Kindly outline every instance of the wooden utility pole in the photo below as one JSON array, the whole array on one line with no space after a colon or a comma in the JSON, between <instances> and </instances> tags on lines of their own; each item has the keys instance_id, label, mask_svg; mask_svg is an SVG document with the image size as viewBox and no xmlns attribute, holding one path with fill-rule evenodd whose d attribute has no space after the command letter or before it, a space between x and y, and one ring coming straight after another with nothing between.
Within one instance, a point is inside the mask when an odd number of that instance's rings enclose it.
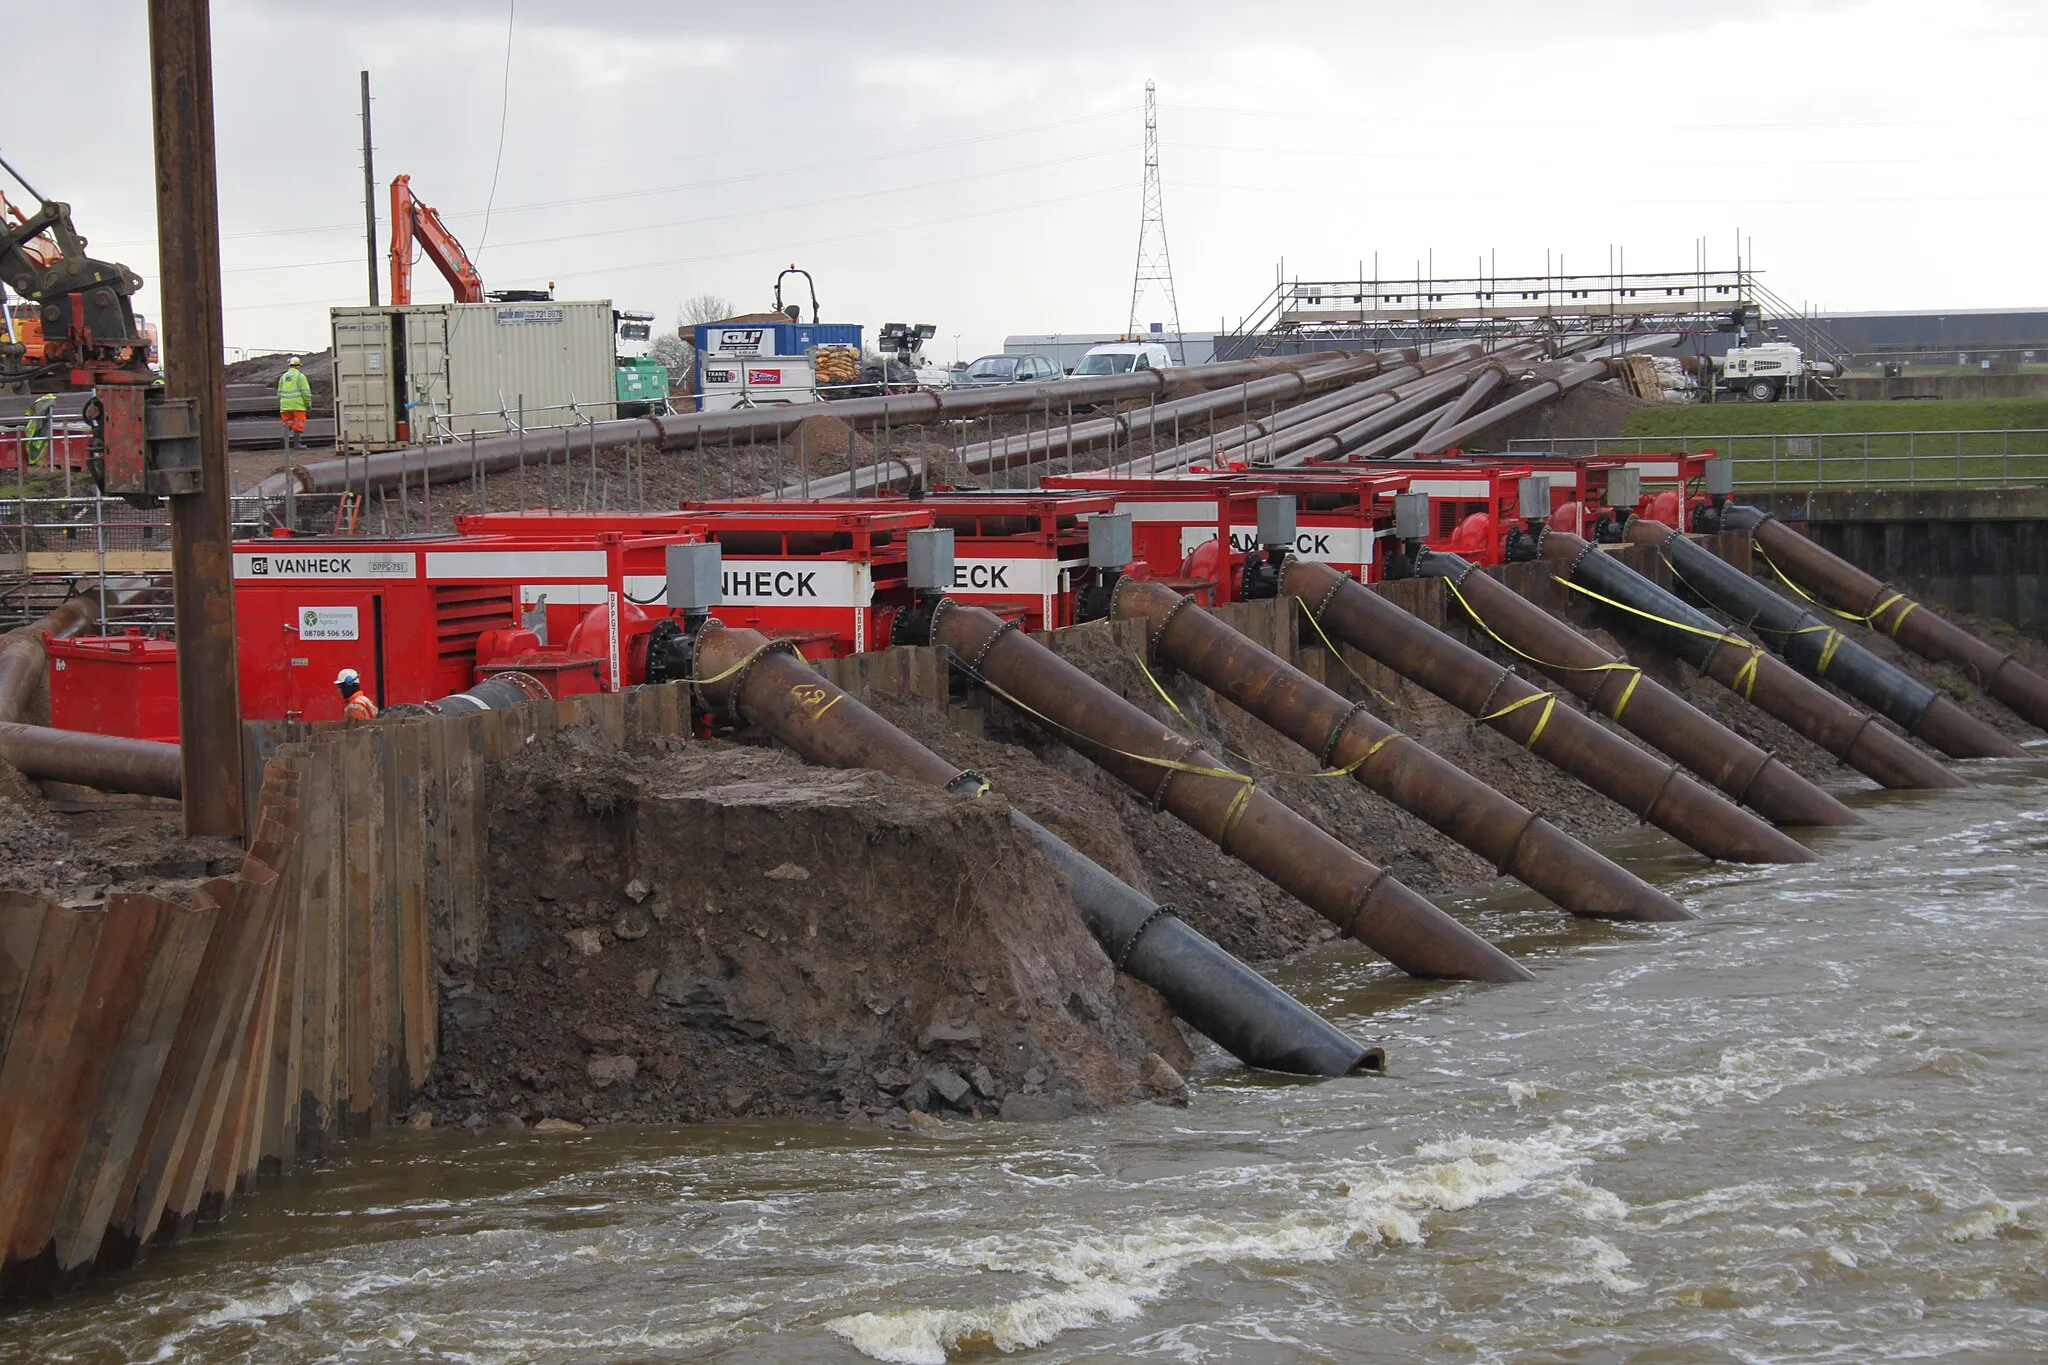
<instances>
[{"instance_id":1,"label":"wooden utility pole","mask_svg":"<svg viewBox=\"0 0 2048 1365\"><path fill-rule=\"evenodd\" d=\"M364 70L360 74L361 90L362 158L364 185L364 198L368 277L368 304L374 307L379 304L379 281L376 208L371 115L370 72Z\"/></svg>"},{"instance_id":2,"label":"wooden utility pole","mask_svg":"<svg viewBox=\"0 0 2048 1365\"><path fill-rule=\"evenodd\" d=\"M160 316L166 395L197 400L200 475L198 491L169 497L177 643L184 827L187 835L241 836L245 830L231 550L231 492L224 395L224 340L208 0L149 0L160 283Z\"/></svg>"}]
</instances>

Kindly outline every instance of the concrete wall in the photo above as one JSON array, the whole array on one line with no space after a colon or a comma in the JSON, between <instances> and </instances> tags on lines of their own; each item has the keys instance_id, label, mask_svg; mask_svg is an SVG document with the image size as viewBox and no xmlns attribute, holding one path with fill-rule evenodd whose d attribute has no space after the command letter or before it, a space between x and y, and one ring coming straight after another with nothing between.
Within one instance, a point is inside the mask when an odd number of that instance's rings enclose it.
<instances>
[{"instance_id":1,"label":"concrete wall","mask_svg":"<svg viewBox=\"0 0 2048 1365\"><path fill-rule=\"evenodd\" d=\"M2005 620L2031 635L2048 639L2048 487L2002 489L1820 490L1765 493L1750 500L1803 529L1818 543L1870 573L1936 606Z\"/></svg>"},{"instance_id":2,"label":"concrete wall","mask_svg":"<svg viewBox=\"0 0 2048 1365\"><path fill-rule=\"evenodd\" d=\"M1964 375L1916 375L1909 372L1896 378L1845 378L1833 382L1842 399L1860 401L1880 401L1910 399L2010 399L2048 396L2048 374L2023 373Z\"/></svg>"}]
</instances>

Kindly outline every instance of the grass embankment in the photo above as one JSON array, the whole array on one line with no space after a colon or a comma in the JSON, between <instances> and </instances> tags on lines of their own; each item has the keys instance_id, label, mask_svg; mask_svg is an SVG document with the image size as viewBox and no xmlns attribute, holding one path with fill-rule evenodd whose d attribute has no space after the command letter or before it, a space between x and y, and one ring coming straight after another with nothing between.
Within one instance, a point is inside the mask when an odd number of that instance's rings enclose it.
<instances>
[{"instance_id":1,"label":"grass embankment","mask_svg":"<svg viewBox=\"0 0 2048 1365\"><path fill-rule=\"evenodd\" d=\"M2025 484L2048 482L2048 399L1986 399L1883 402L1724 403L1643 407L1630 416L1623 439L1602 447L1618 453L1639 449L1643 439L1669 443L1669 449L1711 450L1735 457L1737 482L1743 486Z\"/></svg>"}]
</instances>

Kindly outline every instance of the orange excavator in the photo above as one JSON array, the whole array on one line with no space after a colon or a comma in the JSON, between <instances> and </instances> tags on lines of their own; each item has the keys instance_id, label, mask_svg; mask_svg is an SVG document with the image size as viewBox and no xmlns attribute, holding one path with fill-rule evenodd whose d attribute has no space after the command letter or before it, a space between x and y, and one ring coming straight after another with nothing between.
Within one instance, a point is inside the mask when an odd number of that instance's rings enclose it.
<instances>
[{"instance_id":1,"label":"orange excavator","mask_svg":"<svg viewBox=\"0 0 2048 1365\"><path fill-rule=\"evenodd\" d=\"M2 160L0 166L38 201L34 212L25 212L0 196L0 282L21 301L4 309L5 339L0 341L0 385L23 385L39 391L86 388L101 384L148 384L149 340L132 308L131 297L141 285L140 276L123 264L94 259L86 254L86 239L75 231L67 204L46 200Z\"/></svg>"},{"instance_id":2,"label":"orange excavator","mask_svg":"<svg viewBox=\"0 0 2048 1365\"><path fill-rule=\"evenodd\" d=\"M416 242L448 282L457 303L478 303L486 301L482 277L471 259L435 209L418 199L412 192L409 175L399 175L390 183L391 241L389 252L390 303L403 306L412 303L413 250Z\"/></svg>"}]
</instances>

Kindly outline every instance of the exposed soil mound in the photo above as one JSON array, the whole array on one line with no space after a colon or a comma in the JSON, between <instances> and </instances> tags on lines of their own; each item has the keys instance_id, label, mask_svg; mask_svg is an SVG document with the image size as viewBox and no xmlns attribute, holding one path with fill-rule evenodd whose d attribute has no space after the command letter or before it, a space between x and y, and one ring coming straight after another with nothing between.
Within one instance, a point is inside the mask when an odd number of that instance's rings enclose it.
<instances>
[{"instance_id":1,"label":"exposed soil mound","mask_svg":"<svg viewBox=\"0 0 2048 1365\"><path fill-rule=\"evenodd\" d=\"M255 357L229 364L224 368L224 381L228 384L248 384L274 387L286 368L289 355L280 353ZM306 375L312 391L312 404L314 412L331 412L333 404L333 352L328 350L301 352L301 368Z\"/></svg>"},{"instance_id":2,"label":"exposed soil mound","mask_svg":"<svg viewBox=\"0 0 2048 1365\"><path fill-rule=\"evenodd\" d=\"M84 904L100 900L110 889L143 892L179 899L207 877L232 874L241 864L242 850L237 840L186 837L181 832L179 806L172 802L115 799L102 809L80 809L77 803L46 802L35 785L10 766L0 762L0 888L29 892L62 902Z\"/></svg>"},{"instance_id":3,"label":"exposed soil mound","mask_svg":"<svg viewBox=\"0 0 2048 1365\"><path fill-rule=\"evenodd\" d=\"M442 981L443 1059L425 1100L445 1123L573 1119L667 1121L750 1115L818 1116L902 1125L914 1110L1036 1119L1093 1109L1138 1093L1149 1053L1181 1066L1191 1053L1157 995L1114 972L1043 861L1011 829L1000 801L970 802L874 773L814 769L781 752L713 743L625 754L592 730L571 730L499 766L492 777L490 922L478 967Z\"/></svg>"}]
</instances>

